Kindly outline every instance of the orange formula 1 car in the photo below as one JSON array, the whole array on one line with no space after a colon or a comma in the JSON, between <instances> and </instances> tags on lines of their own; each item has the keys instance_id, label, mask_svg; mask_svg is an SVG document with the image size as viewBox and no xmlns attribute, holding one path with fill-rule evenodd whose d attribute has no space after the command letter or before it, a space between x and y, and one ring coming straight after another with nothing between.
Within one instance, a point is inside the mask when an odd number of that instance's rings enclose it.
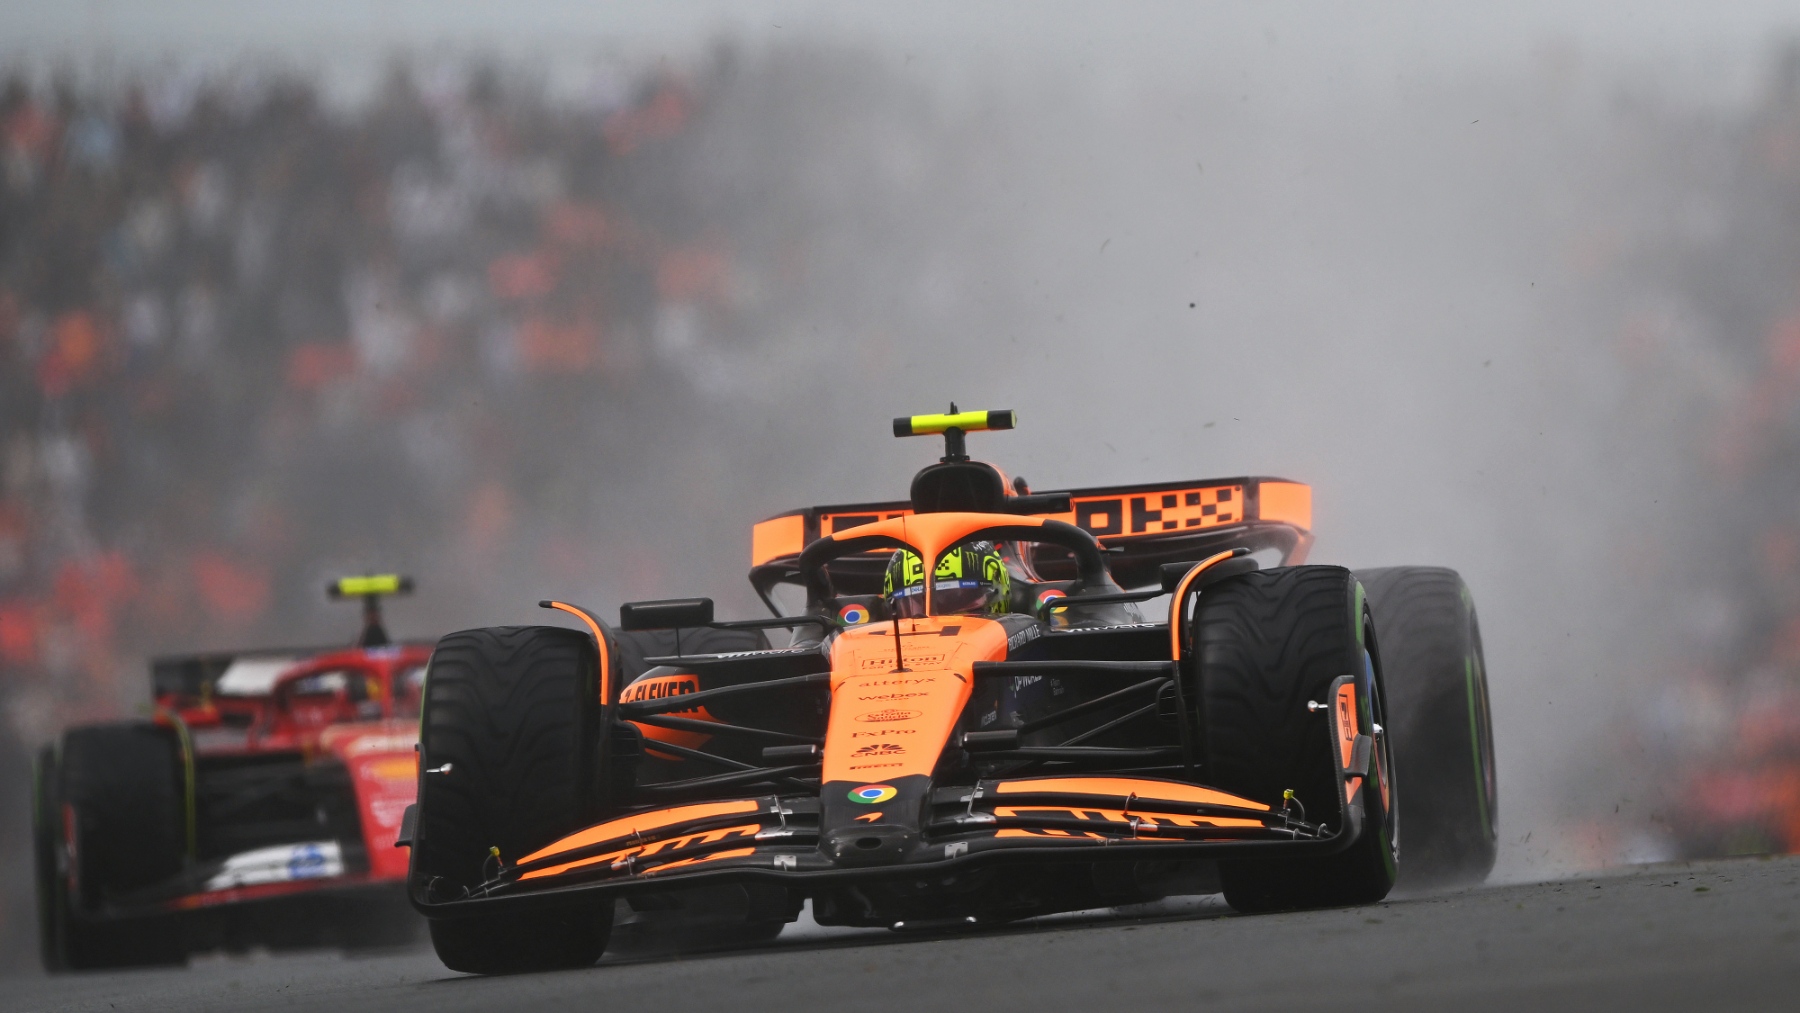
<instances>
[{"instance_id":1,"label":"orange formula 1 car","mask_svg":"<svg viewBox=\"0 0 1800 1013\"><path fill-rule=\"evenodd\" d=\"M36 870L44 964L50 971L184 961L189 952L220 947L393 944L417 934L400 885L406 873L406 853L393 847L404 812L416 797L417 713L430 645L389 642L380 617L379 598L411 589L403 577L379 576L341 579L329 593L364 601L364 629L356 646L346 649L276 650L157 659L153 664L154 719L74 727L39 754L35 785Z\"/></svg>"},{"instance_id":2,"label":"orange formula 1 car","mask_svg":"<svg viewBox=\"0 0 1800 1013\"><path fill-rule=\"evenodd\" d=\"M911 928L989 923L1187 893L1219 892L1245 912L1376 902L1396 884L1403 812L1408 876L1420 883L1480 880L1494 861L1494 782L1485 675L1473 605L1453 570L1405 567L1365 573L1301 563L1312 540L1308 486L1258 477L1037 493L963 452L966 432L1013 428L1012 412L955 412L895 420L896 435L943 434L947 453L913 479L909 501L798 509L755 525L751 581L776 618L718 622L706 597L624 604L616 626L574 603L543 601L579 625L471 629L442 638L431 661L422 712L420 798L403 831L412 851L408 890L449 968L490 973L592 964L607 946L615 915L743 940L771 936L809 900L818 923ZM788 646L770 647L764 630L792 629Z\"/></svg>"}]
</instances>

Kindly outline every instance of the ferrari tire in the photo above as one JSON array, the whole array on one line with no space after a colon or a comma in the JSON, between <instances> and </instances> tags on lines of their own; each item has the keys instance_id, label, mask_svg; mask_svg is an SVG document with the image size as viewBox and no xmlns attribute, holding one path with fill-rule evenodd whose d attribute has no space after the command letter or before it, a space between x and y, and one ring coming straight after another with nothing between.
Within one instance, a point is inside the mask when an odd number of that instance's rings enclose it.
<instances>
[{"instance_id":1,"label":"ferrari tire","mask_svg":"<svg viewBox=\"0 0 1800 1013\"><path fill-rule=\"evenodd\" d=\"M415 891L434 901L461 899L480 886L504 862L511 862L593 822L598 812L600 710L597 655L589 635L557 626L477 628L441 638L429 664L422 706L419 810L411 873ZM440 958L452 969L487 974L589 965L599 958L610 929L611 904L517 915L473 915L432 921L431 936Z\"/></svg>"},{"instance_id":2,"label":"ferrari tire","mask_svg":"<svg viewBox=\"0 0 1800 1013\"><path fill-rule=\"evenodd\" d=\"M1486 672L1476 612L1467 588L1454 569L1407 566L1360 571L1356 574L1366 588L1381 648L1393 749L1397 764L1407 772L1406 853L1399 886L1407 890L1460 887L1484 882L1495 862L1497 841L1495 764Z\"/></svg>"},{"instance_id":3,"label":"ferrari tire","mask_svg":"<svg viewBox=\"0 0 1800 1013\"><path fill-rule=\"evenodd\" d=\"M1341 675L1356 675L1364 729L1383 721L1382 671L1371 618L1359 584L1347 569L1330 566L1299 566L1245 574L1220 580L1200 594L1190 628L1191 656L1197 661L1199 710L1204 739L1204 776L1210 785L1252 799L1276 804L1290 788L1312 823L1337 823L1339 809L1339 770L1323 715L1308 707L1308 702L1329 700L1332 683ZM1379 901L1392 889L1396 878L1398 829L1392 762L1384 735L1376 735L1378 774L1365 785L1362 830L1348 849L1326 856L1221 861L1218 875L1226 901L1237 910L1250 912L1357 905Z\"/></svg>"},{"instance_id":4,"label":"ferrari tire","mask_svg":"<svg viewBox=\"0 0 1800 1013\"><path fill-rule=\"evenodd\" d=\"M54 746L44 746L34 761L33 780L33 824L34 874L41 961L46 971L57 972L67 969L62 940L62 927L68 915L63 837L61 829L61 807L56 795L56 754Z\"/></svg>"},{"instance_id":5,"label":"ferrari tire","mask_svg":"<svg viewBox=\"0 0 1800 1013\"><path fill-rule=\"evenodd\" d=\"M108 909L130 902L130 894L169 880L182 872L186 854L185 794L179 752L173 731L147 723L123 723L74 728L65 734L59 756L49 750L40 755L35 793L35 843L42 957L47 971L180 964L186 955L179 922L171 916L119 916Z\"/></svg>"}]
</instances>

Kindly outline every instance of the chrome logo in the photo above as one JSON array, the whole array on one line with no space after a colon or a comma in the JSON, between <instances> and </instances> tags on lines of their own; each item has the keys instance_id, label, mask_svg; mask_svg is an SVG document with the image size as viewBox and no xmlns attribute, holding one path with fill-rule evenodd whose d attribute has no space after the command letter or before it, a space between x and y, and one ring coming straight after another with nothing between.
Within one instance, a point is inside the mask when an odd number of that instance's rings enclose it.
<instances>
[{"instance_id":1,"label":"chrome logo","mask_svg":"<svg viewBox=\"0 0 1800 1013\"><path fill-rule=\"evenodd\" d=\"M867 607L860 604L849 604L839 610L838 619L841 624L847 626L860 625L868 622L871 617Z\"/></svg>"},{"instance_id":2,"label":"chrome logo","mask_svg":"<svg viewBox=\"0 0 1800 1013\"><path fill-rule=\"evenodd\" d=\"M1056 599L1068 597L1066 592L1056 589L1047 589L1040 594L1037 599L1037 604L1040 609L1048 602ZM1066 612L1066 607L1056 607L1052 611L1058 613Z\"/></svg>"},{"instance_id":3,"label":"chrome logo","mask_svg":"<svg viewBox=\"0 0 1800 1013\"><path fill-rule=\"evenodd\" d=\"M883 784L871 784L854 789L847 794L850 801L861 804L879 804L894 798L897 794L897 789L889 785Z\"/></svg>"}]
</instances>

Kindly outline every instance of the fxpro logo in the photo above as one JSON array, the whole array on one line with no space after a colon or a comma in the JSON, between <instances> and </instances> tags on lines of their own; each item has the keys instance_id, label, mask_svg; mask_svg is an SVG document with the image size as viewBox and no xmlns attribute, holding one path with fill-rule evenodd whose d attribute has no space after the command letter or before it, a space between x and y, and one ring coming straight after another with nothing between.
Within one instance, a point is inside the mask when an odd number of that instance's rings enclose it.
<instances>
[{"instance_id":1,"label":"fxpro logo","mask_svg":"<svg viewBox=\"0 0 1800 1013\"><path fill-rule=\"evenodd\" d=\"M913 735L918 734L917 729L897 728L888 728L865 731L855 731L851 733L853 739L860 738L882 738L899 735Z\"/></svg>"}]
</instances>

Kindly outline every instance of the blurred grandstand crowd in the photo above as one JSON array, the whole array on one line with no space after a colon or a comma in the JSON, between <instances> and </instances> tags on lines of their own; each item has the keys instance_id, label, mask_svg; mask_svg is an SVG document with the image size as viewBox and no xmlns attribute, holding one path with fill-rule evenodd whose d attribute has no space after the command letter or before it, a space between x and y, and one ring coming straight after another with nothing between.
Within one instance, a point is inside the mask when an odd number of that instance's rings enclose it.
<instances>
[{"instance_id":1,"label":"blurred grandstand crowd","mask_svg":"<svg viewBox=\"0 0 1800 1013\"><path fill-rule=\"evenodd\" d=\"M649 410L683 385L665 364L691 341L696 321L730 301L726 239L674 192L673 171L706 86L654 72L623 83L606 100L557 105L488 71L466 70L420 81L402 70L361 111L330 113L301 79L240 74L214 81L180 74L100 92L0 78L0 661L6 722L21 741L39 743L68 721L112 714L143 700L143 653L295 639L274 617L294 615L320 595L328 568L419 557L424 546L454 543L470 581L514 538L530 538L529 558L556 573L590 558L565 474L526 449L550 445L598 461L609 418ZM521 505L543 524L520 531Z\"/></svg>"},{"instance_id":2,"label":"blurred grandstand crowd","mask_svg":"<svg viewBox=\"0 0 1800 1013\"><path fill-rule=\"evenodd\" d=\"M1655 241L1619 255L1617 271L1635 278L1619 350L1629 369L1676 380L1662 388L1700 406L1692 416L1691 483L1669 494L1689 497L1691 524L1665 578L1679 584L1682 614L1669 617L1688 649L1653 684L1629 731L1633 754L1651 761L1660 802L1648 828L1669 858L1800 850L1800 46L1778 59L1771 84L1754 106L1730 115L1660 110L1648 117L1644 157L1672 167L1679 185L1660 217L1668 226Z\"/></svg>"}]
</instances>

